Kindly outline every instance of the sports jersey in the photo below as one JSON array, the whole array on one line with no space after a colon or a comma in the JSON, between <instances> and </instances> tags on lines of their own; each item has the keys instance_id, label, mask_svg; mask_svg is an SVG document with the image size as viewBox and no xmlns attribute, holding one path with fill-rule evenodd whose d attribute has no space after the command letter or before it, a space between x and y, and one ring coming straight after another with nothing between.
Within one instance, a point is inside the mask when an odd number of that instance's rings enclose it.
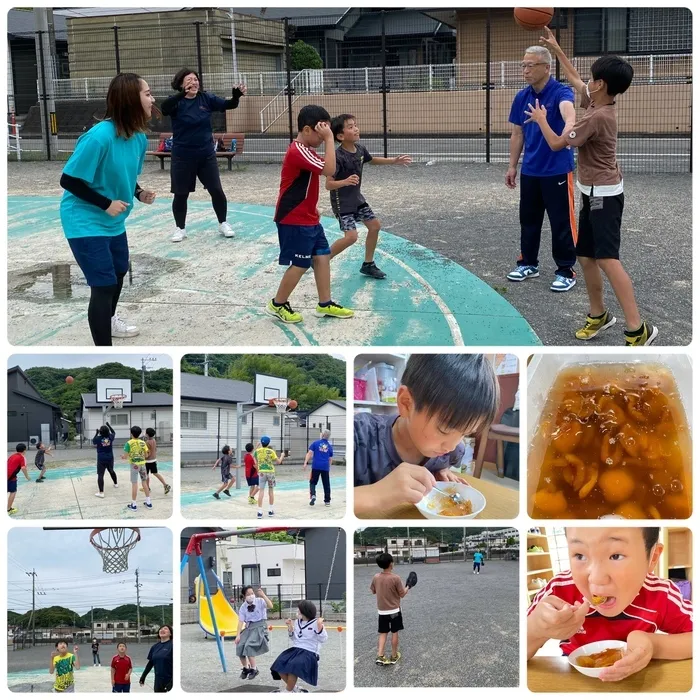
<instances>
[{"instance_id":1,"label":"sports jersey","mask_svg":"<svg viewBox=\"0 0 700 700\"><path fill-rule=\"evenodd\" d=\"M8 481L12 480L16 480L18 474L26 464L26 460L23 453L14 453L8 458L7 465L7 475Z\"/></svg>"},{"instance_id":2,"label":"sports jersey","mask_svg":"<svg viewBox=\"0 0 700 700\"><path fill-rule=\"evenodd\" d=\"M522 174L543 177L568 174L574 170L574 159L573 152L569 147L556 152L550 148L536 122L526 122L527 117L525 113L529 104L535 106L535 100L539 100L540 104L546 107L548 124L557 135L562 134L565 124L559 107L562 102L574 102L573 89L560 83L551 77L541 92L537 93L532 86L528 86L517 93L513 101L509 118L509 122L522 128L524 143L524 151L521 169Z\"/></svg>"},{"instance_id":3,"label":"sports jersey","mask_svg":"<svg viewBox=\"0 0 700 700\"><path fill-rule=\"evenodd\" d=\"M76 658L73 653L67 652L65 654L54 657L55 676L54 689L58 692L63 692L74 685L74 673L73 671Z\"/></svg>"},{"instance_id":4,"label":"sports jersey","mask_svg":"<svg viewBox=\"0 0 700 700\"><path fill-rule=\"evenodd\" d=\"M114 680L115 684L126 684L130 682L130 672L133 668L131 658L127 655L123 656L115 655L111 662L111 668L115 668Z\"/></svg>"},{"instance_id":5,"label":"sports jersey","mask_svg":"<svg viewBox=\"0 0 700 700\"><path fill-rule=\"evenodd\" d=\"M350 185L330 191L331 206L336 217L355 213L366 201L361 191L363 164L372 161L372 156L364 146L356 143L354 152L347 151L341 144L336 150L336 170L334 180L344 180L353 175L357 175L360 182L356 185Z\"/></svg>"},{"instance_id":6,"label":"sports jersey","mask_svg":"<svg viewBox=\"0 0 700 700\"><path fill-rule=\"evenodd\" d=\"M256 450L254 454L258 464L258 469L261 474L265 473L270 474L275 473L275 464L278 458L276 452L272 449L268 447L261 447Z\"/></svg>"},{"instance_id":7,"label":"sports jersey","mask_svg":"<svg viewBox=\"0 0 700 700\"><path fill-rule=\"evenodd\" d=\"M245 470L245 474L246 478L253 478L257 475L257 471L253 455L247 452L244 457Z\"/></svg>"},{"instance_id":8,"label":"sports jersey","mask_svg":"<svg viewBox=\"0 0 700 700\"><path fill-rule=\"evenodd\" d=\"M317 471L329 471L331 458L333 457L333 447L326 439L321 439L314 442L309 446L309 450L313 452L312 468Z\"/></svg>"},{"instance_id":9,"label":"sports jersey","mask_svg":"<svg viewBox=\"0 0 700 700\"><path fill-rule=\"evenodd\" d=\"M128 456L131 464L140 466L146 464L146 456L148 453L146 442L139 438L131 438L124 446L124 451Z\"/></svg>"},{"instance_id":10,"label":"sports jersey","mask_svg":"<svg viewBox=\"0 0 700 700\"><path fill-rule=\"evenodd\" d=\"M292 225L309 226L315 226L321 223L317 208L318 204L320 175L324 167L324 160L312 149L300 142L295 140L289 146L282 163L280 189L274 219L276 223Z\"/></svg>"},{"instance_id":11,"label":"sports jersey","mask_svg":"<svg viewBox=\"0 0 700 700\"><path fill-rule=\"evenodd\" d=\"M668 580L662 579L652 574L647 574L641 589L630 605L621 613L614 618L606 617L592 608L585 618L582 627L569 640L560 640L560 647L566 656L582 645L597 641L612 640L626 641L630 632L637 630L649 633L661 632L669 634L692 632L692 603L683 598L677 586ZM574 583L571 571L567 570L557 575L536 595L528 611L528 616L540 601L548 595L554 595L570 604L583 601L583 596Z\"/></svg>"}]
</instances>

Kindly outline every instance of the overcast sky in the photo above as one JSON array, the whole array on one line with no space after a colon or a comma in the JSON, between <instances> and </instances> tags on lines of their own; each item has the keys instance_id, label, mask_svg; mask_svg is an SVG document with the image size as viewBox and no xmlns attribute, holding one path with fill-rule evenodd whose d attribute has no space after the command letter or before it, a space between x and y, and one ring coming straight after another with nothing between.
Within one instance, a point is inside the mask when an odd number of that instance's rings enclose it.
<instances>
[{"instance_id":1,"label":"overcast sky","mask_svg":"<svg viewBox=\"0 0 700 700\"><path fill-rule=\"evenodd\" d=\"M13 528L8 534L8 609L22 614L32 608L32 579L26 572L36 571L36 608L59 606L68 608L82 614L90 611L91 606L112 609L120 605L136 603L135 572L138 567L141 604L146 606L171 604L173 597L172 554L172 536L168 528L141 528L141 540L129 554L129 570L122 574L107 574L102 571L102 559L89 542L90 529L46 531L41 528Z\"/></svg>"},{"instance_id":2,"label":"overcast sky","mask_svg":"<svg viewBox=\"0 0 700 700\"><path fill-rule=\"evenodd\" d=\"M94 367L111 362L118 362L126 366L133 367L140 370L142 365L142 358L155 358L154 362L147 362L147 368L151 370L162 368L172 368L172 361L169 355L149 354L130 355L88 354L23 354L11 355L8 362L8 368L18 366L24 370L34 367L74 368L81 367Z\"/></svg>"}]
</instances>

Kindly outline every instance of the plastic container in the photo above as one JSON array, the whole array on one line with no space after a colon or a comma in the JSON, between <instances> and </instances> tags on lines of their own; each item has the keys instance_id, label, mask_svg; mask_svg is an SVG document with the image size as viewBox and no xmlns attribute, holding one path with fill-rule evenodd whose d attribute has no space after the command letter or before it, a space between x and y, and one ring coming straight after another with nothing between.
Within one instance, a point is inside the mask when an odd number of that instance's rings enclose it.
<instances>
[{"instance_id":1,"label":"plastic container","mask_svg":"<svg viewBox=\"0 0 700 700\"><path fill-rule=\"evenodd\" d=\"M367 380L354 377L354 399L363 401L366 400L367 386Z\"/></svg>"},{"instance_id":2,"label":"plastic container","mask_svg":"<svg viewBox=\"0 0 700 700\"><path fill-rule=\"evenodd\" d=\"M608 354L553 354L534 356L528 367L527 404L528 474L527 482L528 514L532 513L531 503L540 478L539 470L540 456L533 448L533 442L551 389L560 372L567 367L578 365L624 364L655 364L660 365L670 371L677 385L681 403L686 414L687 424L692 438L692 368L690 357L685 354L638 354L630 355Z\"/></svg>"},{"instance_id":3,"label":"plastic container","mask_svg":"<svg viewBox=\"0 0 700 700\"><path fill-rule=\"evenodd\" d=\"M392 365L382 362L374 364L374 370L376 371L377 383L380 400L389 403L395 403L397 390L396 383L397 381L396 368Z\"/></svg>"}]
</instances>

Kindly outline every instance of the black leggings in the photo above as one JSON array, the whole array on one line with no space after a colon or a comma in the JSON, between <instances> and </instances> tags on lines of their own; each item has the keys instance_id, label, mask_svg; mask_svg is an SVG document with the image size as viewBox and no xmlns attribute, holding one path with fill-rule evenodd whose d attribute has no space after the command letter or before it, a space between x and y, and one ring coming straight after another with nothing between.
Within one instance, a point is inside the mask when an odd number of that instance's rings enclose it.
<instances>
[{"instance_id":1,"label":"black leggings","mask_svg":"<svg viewBox=\"0 0 700 700\"><path fill-rule=\"evenodd\" d=\"M117 478L116 474L114 470L113 463L100 463L98 462L97 466L97 470L98 488L100 493L104 493L104 475L105 471L108 471L114 484L117 485Z\"/></svg>"},{"instance_id":2,"label":"black leggings","mask_svg":"<svg viewBox=\"0 0 700 700\"><path fill-rule=\"evenodd\" d=\"M184 229L186 224L187 210L187 205L189 193L184 194L174 194L172 206L172 209L176 225L179 229ZM219 188L209 191L212 200L212 204L219 223L225 222L227 218L227 200L223 188Z\"/></svg>"},{"instance_id":3,"label":"black leggings","mask_svg":"<svg viewBox=\"0 0 700 700\"><path fill-rule=\"evenodd\" d=\"M163 678L156 676L154 680L154 693L163 692L168 692L172 690L173 684L173 678Z\"/></svg>"},{"instance_id":4,"label":"black leggings","mask_svg":"<svg viewBox=\"0 0 700 700\"><path fill-rule=\"evenodd\" d=\"M111 318L115 315L121 293L126 272L117 275L117 285L91 287L91 295L88 310L88 320L94 344L98 346L112 346Z\"/></svg>"},{"instance_id":5,"label":"black leggings","mask_svg":"<svg viewBox=\"0 0 700 700\"><path fill-rule=\"evenodd\" d=\"M310 480L310 494L312 498L316 498L316 487L320 477L322 481L324 493L324 502L328 504L331 500L331 493L329 471L312 469Z\"/></svg>"}]
</instances>

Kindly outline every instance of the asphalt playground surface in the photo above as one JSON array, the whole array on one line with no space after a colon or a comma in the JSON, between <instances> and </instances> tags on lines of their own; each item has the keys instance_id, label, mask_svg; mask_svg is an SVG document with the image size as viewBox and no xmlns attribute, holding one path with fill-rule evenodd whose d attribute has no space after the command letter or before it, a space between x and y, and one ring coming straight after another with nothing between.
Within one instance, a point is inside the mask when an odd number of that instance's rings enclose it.
<instances>
[{"instance_id":1,"label":"asphalt playground surface","mask_svg":"<svg viewBox=\"0 0 700 700\"><path fill-rule=\"evenodd\" d=\"M384 225L376 260L389 276L381 282L360 276L361 243L332 261L333 298L357 310L351 320L317 319L311 314L317 300L311 275L303 279L291 302L305 315L304 323L289 327L274 321L261 310L280 280L277 237L272 217L279 181L279 164L244 164L230 173L222 169L222 183L229 200L229 219L238 235L232 240L220 238L206 192L200 189L189 199L188 239L179 245L168 242L172 226L169 172L148 161L139 184L157 191L159 197L151 208L139 204L128 222L133 268L132 284L125 287L119 313L143 330L139 337L116 341L120 345L162 344L311 345L585 345L572 337L589 308L582 278L572 291L559 295L548 290L554 274L548 222L543 229L539 279L514 284L505 280L519 253L518 192L504 187L505 166L437 161L432 165L417 163L408 168L388 167L367 168L363 183L364 194ZM58 214L60 162L9 163L8 319L10 343L26 345L91 345L86 318L88 290L64 239ZM623 218L621 258L634 283L641 314L660 327L659 345L685 345L691 341L691 175L686 173L647 175L625 171L625 210ZM610 289L605 292L619 323L590 346L623 345L623 318ZM322 188L319 205L330 241L340 235L326 193Z\"/></svg>"},{"instance_id":2,"label":"asphalt playground surface","mask_svg":"<svg viewBox=\"0 0 700 700\"><path fill-rule=\"evenodd\" d=\"M187 692L272 692L282 687L282 682L273 680L269 670L276 657L288 648L289 641L286 629L274 629L270 631L270 653L257 657L257 665L261 673L252 681L244 681L239 678L241 665L236 654L234 640L226 640L224 644L227 672L223 673L216 641L212 637L206 638L198 624L184 624L180 626L181 644L181 688ZM346 684L347 631L337 632L335 623L329 623L328 641L321 647L317 687L310 686L300 680L298 686L312 692L342 692ZM270 620L269 625L284 625L282 620Z\"/></svg>"},{"instance_id":3,"label":"asphalt playground surface","mask_svg":"<svg viewBox=\"0 0 700 700\"><path fill-rule=\"evenodd\" d=\"M19 693L42 692L52 692L54 678L48 671L53 644L43 644L15 651L9 648L7 653L8 667L7 685L10 691ZM116 644L104 643L100 644L100 667L93 667L90 644L80 644L79 657L82 665L81 669L75 671L75 693L98 692L111 692L110 668L111 660L116 653ZM147 663L147 656L152 644L139 644L129 641L127 652L134 666L131 677L131 693L153 692L153 671L149 674L143 687L139 686L139 678ZM69 643L71 653L73 645Z\"/></svg>"},{"instance_id":4,"label":"asphalt playground surface","mask_svg":"<svg viewBox=\"0 0 700 700\"><path fill-rule=\"evenodd\" d=\"M287 518L320 519L343 518L346 513L346 478L345 467L334 465L331 472L331 507L324 506L322 484L319 480L316 491L317 500L313 507L309 506L309 470L303 473L300 466L281 465L276 467L276 477L277 485L274 490L274 520ZM209 467L189 467L180 469L181 509L183 517L193 519L207 518L211 517L257 519L257 505L250 505L247 501L249 490L242 473L240 479L240 490L230 489L231 498L221 492L219 501L212 496L220 485L220 470L213 470ZM269 520L268 512L269 506L267 488L263 503L264 520Z\"/></svg>"},{"instance_id":5,"label":"asphalt playground surface","mask_svg":"<svg viewBox=\"0 0 700 700\"><path fill-rule=\"evenodd\" d=\"M27 469L31 480L27 481L21 471L18 475L18 491L13 505L19 511L10 517L14 519L48 518L60 520L65 519L90 519L95 518L129 520L163 519L172 516L173 500L173 490L166 497L162 483L152 475L150 481L152 492L151 497L153 506L150 510L144 505L145 497L140 489L137 496L137 511L132 511L127 508L131 501L129 463L116 457L114 469L119 483L115 489L109 473L105 473L104 498L97 498L97 471L94 448L90 447L83 449L60 450L45 459L48 466L44 482L37 484L36 479L40 472L33 464L33 453L29 453ZM173 485L172 451L159 446L158 472L162 474L168 484Z\"/></svg>"},{"instance_id":6,"label":"asphalt playground surface","mask_svg":"<svg viewBox=\"0 0 700 700\"><path fill-rule=\"evenodd\" d=\"M479 575L472 574L472 561L434 564L400 564L394 570L404 581L411 570L417 573L418 583L401 602L405 629L399 635L399 647L402 657L396 665L377 666L375 662L377 651L377 614L376 599L369 589L372 578L380 570L375 566L354 566L355 586L354 683L359 687L517 687L519 680L519 563L488 560ZM390 653L391 634L387 642L386 653Z\"/></svg>"}]
</instances>

